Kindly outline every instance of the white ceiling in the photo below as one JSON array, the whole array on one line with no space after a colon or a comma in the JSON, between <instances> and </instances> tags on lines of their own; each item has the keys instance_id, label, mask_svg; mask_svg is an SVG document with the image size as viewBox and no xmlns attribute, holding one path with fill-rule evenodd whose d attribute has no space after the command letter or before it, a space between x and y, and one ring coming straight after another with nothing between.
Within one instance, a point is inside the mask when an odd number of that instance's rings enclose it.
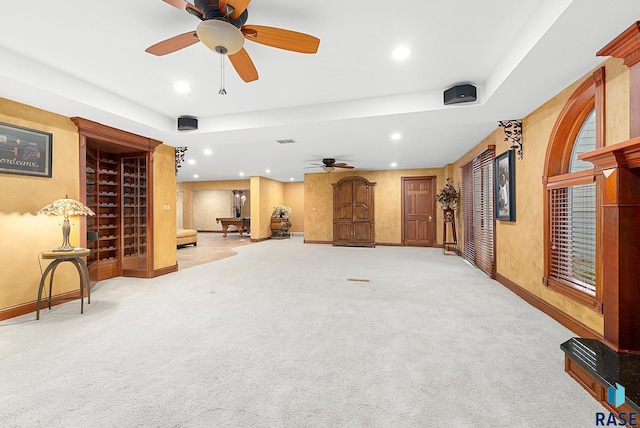
<instances>
[{"instance_id":1,"label":"white ceiling","mask_svg":"<svg viewBox=\"0 0 640 428\"><path fill-rule=\"evenodd\" d=\"M444 1L410 0L395 4L380 0L353 0L329 3L314 1L252 0L247 24L274 26L311 34L322 40L316 56L280 50L247 41L245 47L260 74L259 81L244 84L225 58L227 96L220 96L220 56L200 43L161 58L143 52L158 41L195 29L198 19L159 0L58 1L35 0L4 2L0 6L0 96L69 116L79 116L159 140L171 146L188 146L186 159L196 160L194 165L184 163L177 179L185 181L229 179L259 175L282 181L303 181L303 174L316 171L304 168L329 156L367 170L389 169L392 161L400 168L441 167L458 159L496 128L498 120L520 119L603 61L594 54L640 17L639 0L452 0ZM478 101L455 106L443 106L443 90L461 83L471 83L478 87ZM199 117L198 131L177 132L176 119L184 115ZM409 45L413 54L401 63L390 58L392 50L398 45ZM185 95L174 92L173 84L180 80L189 82L193 90ZM278 145L277 139L294 139L296 144ZM398 131L403 137L393 142L389 136ZM205 147L213 150L213 155L202 154Z\"/></svg>"}]
</instances>

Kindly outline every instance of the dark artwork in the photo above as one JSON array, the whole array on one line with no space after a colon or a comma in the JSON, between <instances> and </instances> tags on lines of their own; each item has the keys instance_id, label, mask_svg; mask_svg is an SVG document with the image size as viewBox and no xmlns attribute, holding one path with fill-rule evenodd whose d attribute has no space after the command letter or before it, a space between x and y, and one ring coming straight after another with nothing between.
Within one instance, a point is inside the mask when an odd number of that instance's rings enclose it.
<instances>
[{"instance_id":1,"label":"dark artwork","mask_svg":"<svg viewBox=\"0 0 640 428\"><path fill-rule=\"evenodd\" d=\"M51 177L51 166L52 134L2 123L0 123L0 173L25 175L45 177Z\"/></svg>"},{"instance_id":2,"label":"dark artwork","mask_svg":"<svg viewBox=\"0 0 640 428\"><path fill-rule=\"evenodd\" d=\"M515 221L515 178L514 151L510 150L495 158L495 166L494 164L495 178L494 195L495 203L495 216L497 220L510 221Z\"/></svg>"}]
</instances>

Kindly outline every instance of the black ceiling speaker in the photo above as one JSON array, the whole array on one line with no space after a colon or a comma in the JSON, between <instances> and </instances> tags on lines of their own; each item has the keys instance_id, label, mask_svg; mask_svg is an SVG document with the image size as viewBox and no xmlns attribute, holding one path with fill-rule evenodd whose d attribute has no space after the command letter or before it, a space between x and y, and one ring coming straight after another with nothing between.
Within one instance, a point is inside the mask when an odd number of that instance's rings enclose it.
<instances>
[{"instance_id":1,"label":"black ceiling speaker","mask_svg":"<svg viewBox=\"0 0 640 428\"><path fill-rule=\"evenodd\" d=\"M448 89L449 90L444 91L444 104L446 105L469 102L475 101L477 98L477 94L476 87L470 84L466 84L464 85L458 85Z\"/></svg>"},{"instance_id":2,"label":"black ceiling speaker","mask_svg":"<svg viewBox=\"0 0 640 428\"><path fill-rule=\"evenodd\" d=\"M178 130L180 131L197 130L198 128L198 119L193 117L182 116L184 117L178 117Z\"/></svg>"}]
</instances>

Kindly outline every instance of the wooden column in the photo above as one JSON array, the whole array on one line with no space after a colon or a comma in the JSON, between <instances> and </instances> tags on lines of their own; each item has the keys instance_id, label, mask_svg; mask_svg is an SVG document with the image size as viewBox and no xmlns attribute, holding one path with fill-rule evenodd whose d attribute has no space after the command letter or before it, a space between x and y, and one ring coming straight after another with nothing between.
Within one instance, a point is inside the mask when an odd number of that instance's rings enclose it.
<instances>
[{"instance_id":1,"label":"wooden column","mask_svg":"<svg viewBox=\"0 0 640 428\"><path fill-rule=\"evenodd\" d=\"M579 158L591 162L602 175L602 194L600 198L603 217L603 286L604 342L618 352L640 353L640 271L637 266L640 252L640 20L632 25L598 52L596 56L610 56L624 59L624 63L630 70L630 140L583 154Z\"/></svg>"},{"instance_id":2,"label":"wooden column","mask_svg":"<svg viewBox=\"0 0 640 428\"><path fill-rule=\"evenodd\" d=\"M593 163L599 173L603 176L602 197L600 204L603 216L603 251L604 255L603 283L604 342L618 352L640 353L640 271L639 267L640 243L640 137L625 142L594 150L579 156L580 159Z\"/></svg>"},{"instance_id":3,"label":"wooden column","mask_svg":"<svg viewBox=\"0 0 640 428\"><path fill-rule=\"evenodd\" d=\"M598 52L596 56L610 56L624 59L624 63L630 70L630 138L640 137L640 21L635 23Z\"/></svg>"}]
</instances>

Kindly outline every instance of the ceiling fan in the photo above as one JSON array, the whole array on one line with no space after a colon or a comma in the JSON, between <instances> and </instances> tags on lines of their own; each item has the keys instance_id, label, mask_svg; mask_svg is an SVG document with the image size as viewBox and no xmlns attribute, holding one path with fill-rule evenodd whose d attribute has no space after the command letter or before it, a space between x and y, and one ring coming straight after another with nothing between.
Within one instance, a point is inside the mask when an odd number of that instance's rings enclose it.
<instances>
[{"instance_id":1,"label":"ceiling fan","mask_svg":"<svg viewBox=\"0 0 640 428\"><path fill-rule=\"evenodd\" d=\"M355 167L347 164L343 162L337 162L332 158L322 158L322 164L312 164L315 166L307 167L304 169L321 167L326 172L331 172L335 170L335 168L348 169L354 169Z\"/></svg>"},{"instance_id":2,"label":"ceiling fan","mask_svg":"<svg viewBox=\"0 0 640 428\"><path fill-rule=\"evenodd\" d=\"M201 41L210 49L228 57L239 76L246 82L258 80L258 73L250 57L243 46L245 38L254 42L294 52L313 54L317 52L320 40L313 36L289 30L273 27L254 25L244 25L248 17L247 7L251 0L195 0L193 4L183 0L162 0L176 8L184 10L201 20L195 31L190 31L160 42L146 49L146 52L160 56L174 52Z\"/></svg>"}]
</instances>

